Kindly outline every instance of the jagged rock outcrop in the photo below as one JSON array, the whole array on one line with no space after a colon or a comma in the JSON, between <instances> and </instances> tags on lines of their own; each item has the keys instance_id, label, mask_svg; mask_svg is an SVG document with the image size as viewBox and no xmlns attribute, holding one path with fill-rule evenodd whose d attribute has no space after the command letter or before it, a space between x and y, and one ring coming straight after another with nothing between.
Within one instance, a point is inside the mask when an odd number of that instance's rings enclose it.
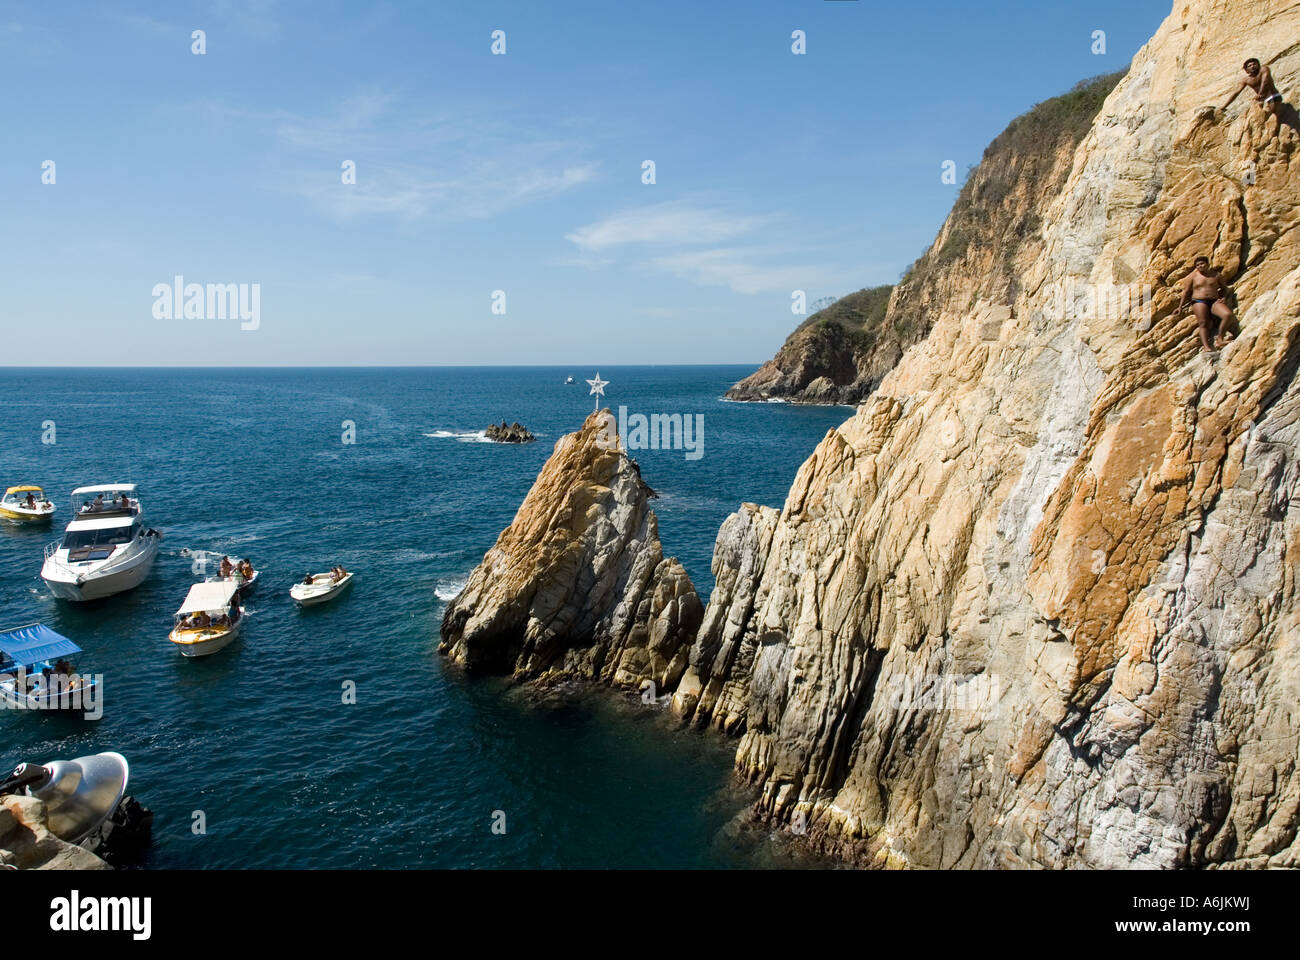
<instances>
[{"instance_id":1,"label":"jagged rock outcrop","mask_svg":"<svg viewBox=\"0 0 1300 960\"><path fill-rule=\"evenodd\" d=\"M884 864L947 868L1022 865L1065 867L1300 866L1300 745L1297 562L1300 540L1300 381L1300 137L1245 98L1223 119L1201 109L1227 97L1248 54L1262 57L1290 99L1300 74L1300 4L1278 0L1181 0L1111 95L1072 159L1066 181L1041 209L1042 238L1020 252L1017 282L1000 298L971 302L960 282L930 302L932 326L849 421L829 434L799 472L764 552L722 564L751 574L719 581L687 675L694 688L736 691L725 699L679 698L679 708L696 721L742 730L737 770L761 786L760 814L779 822L800 818L817 845ZM1240 336L1216 358L1200 357L1193 321L1177 312L1178 283L1201 252L1223 267L1237 294ZM751 611L743 622L716 615L713 607ZM753 523L748 507L727 524Z\"/></svg>"},{"instance_id":2,"label":"jagged rock outcrop","mask_svg":"<svg viewBox=\"0 0 1300 960\"><path fill-rule=\"evenodd\" d=\"M650 680L660 691L674 688L686 666L689 646L703 615L703 607L685 570L675 558L664 558L651 501L654 495L620 445L615 420L607 409L589 416L580 431L561 438L512 522L470 576L464 590L447 606L442 623L440 651L473 669L510 673L520 679L584 678L635 688Z\"/></svg>"},{"instance_id":3,"label":"jagged rock outcrop","mask_svg":"<svg viewBox=\"0 0 1300 960\"><path fill-rule=\"evenodd\" d=\"M46 805L40 799L18 795L0 796L0 864L19 869L78 870L111 869L109 864L88 850L60 839L49 832Z\"/></svg>"},{"instance_id":4,"label":"jagged rock outcrop","mask_svg":"<svg viewBox=\"0 0 1300 960\"><path fill-rule=\"evenodd\" d=\"M1076 149L1120 74L1087 80L1065 95L1048 100L1013 121L987 148L978 167L971 173L933 245L910 267L898 285L858 290L812 315L790 336L774 358L726 392L731 400L785 399L800 403L857 404L865 400L908 348L926 336L938 312L946 306L1010 302L1015 296L1021 275L1041 249L1044 210L1059 193L1070 172Z\"/></svg>"},{"instance_id":5,"label":"jagged rock outcrop","mask_svg":"<svg viewBox=\"0 0 1300 960\"><path fill-rule=\"evenodd\" d=\"M489 424L484 433L486 439L504 443L523 443L532 442L537 438L517 421L508 425L504 420L499 424Z\"/></svg>"}]
</instances>

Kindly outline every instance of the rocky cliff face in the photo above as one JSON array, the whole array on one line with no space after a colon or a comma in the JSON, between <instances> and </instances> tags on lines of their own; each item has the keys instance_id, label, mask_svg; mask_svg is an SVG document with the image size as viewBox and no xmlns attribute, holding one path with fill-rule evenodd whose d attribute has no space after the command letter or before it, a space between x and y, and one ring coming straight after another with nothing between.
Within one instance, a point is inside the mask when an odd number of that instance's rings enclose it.
<instances>
[{"instance_id":1,"label":"rocky cliff face","mask_svg":"<svg viewBox=\"0 0 1300 960\"><path fill-rule=\"evenodd\" d=\"M686 572L676 559L663 557L656 517L648 504L654 495L619 445L617 427L608 410L591 415L579 432L562 437L514 519L471 575L464 590L445 610L440 651L473 669L510 673L521 679L584 678L632 687L651 680L658 689L673 689L685 668L688 648L703 615L702 605Z\"/></svg>"},{"instance_id":2,"label":"rocky cliff face","mask_svg":"<svg viewBox=\"0 0 1300 960\"><path fill-rule=\"evenodd\" d=\"M723 563L738 575L720 580L682 687L719 691L717 698L679 696L678 708L696 721L742 730L737 769L762 786L761 813L777 821L804 820L815 843L889 864L932 867L1298 865L1300 657L1295 650L1300 519L1289 512L1299 493L1300 387L1296 380L1300 315L1300 139L1247 100L1217 121L1200 108L1226 98L1247 54L1270 61L1281 90L1292 92L1300 75L1300 43L1277 53L1277 40L1300 37L1300 3L1239 0L1181 1L1103 107L1044 218L1041 248L1002 298L969 302L960 283L934 301L930 336L909 351L854 417L828 436L800 471L777 520L742 509L723 530L754 526L752 555ZM1222 265L1237 289L1240 336L1215 359L1198 355L1193 322L1175 312L1179 282L1200 252Z\"/></svg>"},{"instance_id":3,"label":"rocky cliff face","mask_svg":"<svg viewBox=\"0 0 1300 960\"><path fill-rule=\"evenodd\" d=\"M978 167L971 173L935 242L907 272L897 286L866 289L845 297L810 317L787 340L775 357L726 393L734 400L788 399L796 402L856 404L866 399L906 350L926 336L938 311L947 305L1007 302L1013 298L1024 270L1041 253L1044 215L1069 176L1075 152L1106 97L1118 81L1119 74L1088 80L1066 95L1048 100L1014 121L988 146Z\"/></svg>"},{"instance_id":4,"label":"rocky cliff face","mask_svg":"<svg viewBox=\"0 0 1300 960\"><path fill-rule=\"evenodd\" d=\"M818 847L885 866L1300 866L1300 661L1295 640L1300 622L1300 511L1300 312L1300 136L1246 100L1217 120L1201 108L1226 98L1248 54L1269 61L1280 88L1291 97L1300 72L1300 3L1283 0L1181 0L1105 103L1043 214L1040 241L1015 256L1013 282L973 300L961 267L935 277L926 337L908 350L853 418L829 433L799 471L781 512L745 504L718 532L714 591L697 632L681 578L667 568L624 458L591 450L583 432L561 443L524 506L444 622L444 649L533 676L555 669L622 682L654 675L684 718L738 734L737 772L760 787L759 816L794 827ZM1193 321L1177 312L1178 283L1201 252L1223 267L1237 292L1239 336L1216 357L1200 356ZM683 601L666 644L644 644L669 593ZM616 576L596 576L596 557L630 552ZM595 599L580 587L611 583Z\"/></svg>"}]
</instances>

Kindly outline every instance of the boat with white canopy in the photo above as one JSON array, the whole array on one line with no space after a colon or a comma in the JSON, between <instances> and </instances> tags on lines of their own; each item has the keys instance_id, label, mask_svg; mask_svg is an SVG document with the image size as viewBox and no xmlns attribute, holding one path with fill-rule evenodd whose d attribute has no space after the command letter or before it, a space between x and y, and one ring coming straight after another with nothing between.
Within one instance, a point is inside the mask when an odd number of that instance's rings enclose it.
<instances>
[{"instance_id":1,"label":"boat with white canopy","mask_svg":"<svg viewBox=\"0 0 1300 960\"><path fill-rule=\"evenodd\" d=\"M175 624L168 638L180 648L181 653L187 657L199 657L216 653L230 644L241 631L244 620L244 611L238 601L238 586L230 580L214 580L193 584L184 602L175 613Z\"/></svg>"},{"instance_id":2,"label":"boat with white canopy","mask_svg":"<svg viewBox=\"0 0 1300 960\"><path fill-rule=\"evenodd\" d=\"M73 492L74 516L67 526L63 540L47 545L41 575L55 597L73 602L98 599L135 588L146 578L157 556L162 533L144 526L141 507L134 484L110 484L77 488Z\"/></svg>"},{"instance_id":3,"label":"boat with white canopy","mask_svg":"<svg viewBox=\"0 0 1300 960\"><path fill-rule=\"evenodd\" d=\"M91 710L97 698L97 680L94 676L77 674L70 660L83 652L77 644L42 623L35 623L0 632L0 703L11 708L38 710Z\"/></svg>"},{"instance_id":4,"label":"boat with white canopy","mask_svg":"<svg viewBox=\"0 0 1300 960\"><path fill-rule=\"evenodd\" d=\"M42 488L35 485L19 485L8 488L0 502L0 518L11 522L25 524L40 524L49 522L55 511L55 504L47 499Z\"/></svg>"}]
</instances>

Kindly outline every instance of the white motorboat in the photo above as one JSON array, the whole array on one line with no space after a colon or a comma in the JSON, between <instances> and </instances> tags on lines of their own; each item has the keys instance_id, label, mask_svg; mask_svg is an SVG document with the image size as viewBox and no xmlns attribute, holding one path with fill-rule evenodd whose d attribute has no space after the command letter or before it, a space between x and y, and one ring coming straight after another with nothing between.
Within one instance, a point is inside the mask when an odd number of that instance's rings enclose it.
<instances>
[{"instance_id":1,"label":"white motorboat","mask_svg":"<svg viewBox=\"0 0 1300 960\"><path fill-rule=\"evenodd\" d=\"M181 607L176 611L174 627L168 638L180 648L182 655L193 658L210 655L224 649L239 635L245 618L243 609L238 602L238 585L232 580L213 580L192 585Z\"/></svg>"},{"instance_id":2,"label":"white motorboat","mask_svg":"<svg viewBox=\"0 0 1300 960\"><path fill-rule=\"evenodd\" d=\"M157 556L162 535L159 531L145 528L134 484L112 484L79 488L73 491L74 517L66 527L63 540L47 545L41 575L55 597L71 601L94 600L132 589L146 578Z\"/></svg>"},{"instance_id":3,"label":"white motorboat","mask_svg":"<svg viewBox=\"0 0 1300 960\"><path fill-rule=\"evenodd\" d=\"M41 487L33 485L22 485L8 488L0 502L0 518L11 522L25 524L38 524L50 522L55 510L55 505L46 498Z\"/></svg>"},{"instance_id":4,"label":"white motorboat","mask_svg":"<svg viewBox=\"0 0 1300 960\"><path fill-rule=\"evenodd\" d=\"M353 573L347 571L342 578L336 579L331 571L309 575L311 582L300 582L293 585L290 590L290 597L303 606L315 605L326 602L337 597L349 586L353 579Z\"/></svg>"}]
</instances>

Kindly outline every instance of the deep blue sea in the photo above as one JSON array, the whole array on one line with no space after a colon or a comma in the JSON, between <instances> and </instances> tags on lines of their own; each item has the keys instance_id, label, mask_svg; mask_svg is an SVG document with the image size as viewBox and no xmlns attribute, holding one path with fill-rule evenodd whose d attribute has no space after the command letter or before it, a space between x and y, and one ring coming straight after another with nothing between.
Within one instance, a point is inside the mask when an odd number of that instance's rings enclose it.
<instances>
[{"instance_id":1,"label":"deep blue sea","mask_svg":"<svg viewBox=\"0 0 1300 960\"><path fill-rule=\"evenodd\" d=\"M602 689L543 703L501 680L468 680L435 652L443 607L511 519L559 436L577 428L594 406L581 368L0 370L0 486L39 483L59 507L52 530L0 526L0 629L42 620L85 648L77 667L105 675L104 717L97 720L0 710L0 766L117 750L132 763L130 793L155 812L154 843L144 868L565 867L663 868L800 865L792 852L731 823L749 799L730 779L734 744L718 735L679 729L664 711ZM722 402L722 393L752 366L603 368L607 406L631 412L704 414L704 456L689 462L681 451L635 452L656 501L665 552L677 555L707 598L713 540L721 521L744 500L780 507L798 466L849 409ZM150 579L134 591L89 605L55 601L39 578L43 546L62 534L75 485L138 482L147 522L166 535ZM172 613L196 578L187 553L201 550L250 557L262 572L241 639L209 659L186 660L167 641ZM300 611L286 593L297 577L339 562L357 573L353 589L335 603ZM529 426L540 441L523 447L480 442L477 431L502 418ZM347 680L356 683L357 703L342 702ZM495 811L504 812L506 833L492 832ZM343 443L347 422L355 425L355 443ZM207 832L193 831L200 810Z\"/></svg>"}]
</instances>

